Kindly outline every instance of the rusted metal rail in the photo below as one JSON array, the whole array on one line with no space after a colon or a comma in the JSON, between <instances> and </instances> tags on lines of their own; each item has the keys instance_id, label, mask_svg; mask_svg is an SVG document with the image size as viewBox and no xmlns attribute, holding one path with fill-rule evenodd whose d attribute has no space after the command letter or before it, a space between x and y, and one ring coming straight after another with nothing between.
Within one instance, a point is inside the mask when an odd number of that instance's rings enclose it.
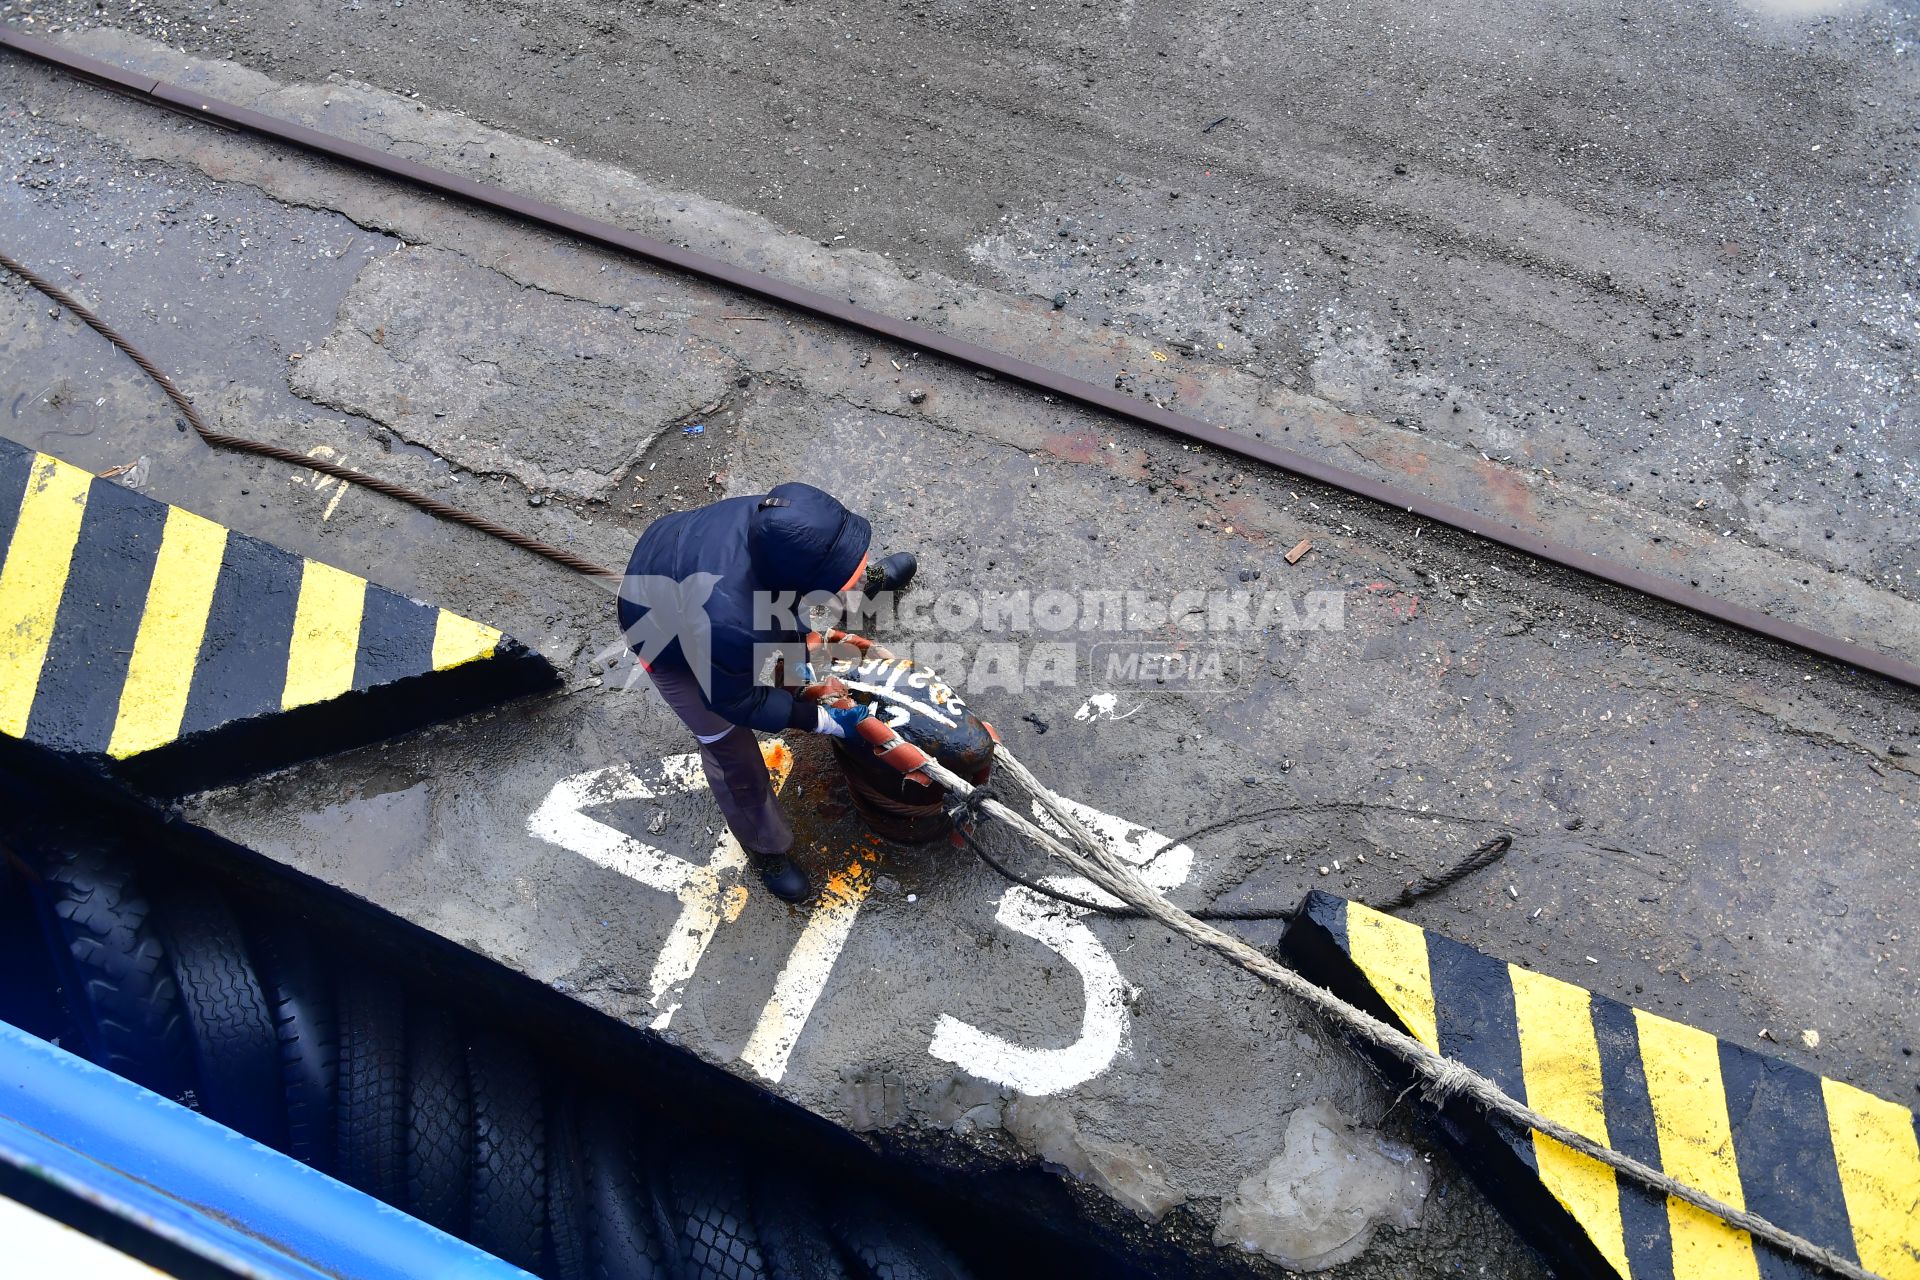
<instances>
[{"instance_id":1,"label":"rusted metal rail","mask_svg":"<svg viewBox=\"0 0 1920 1280\"><path fill-rule=\"evenodd\" d=\"M227 102L71 51L43 39L0 27L0 47L204 120L271 139L605 246L803 313L822 318L1046 392L1080 405L1257 461L1715 620L1900 683L1920 689L1920 664L1733 603L1655 573L1564 544L1471 511L1233 431L911 321L902 320L530 197Z\"/></svg>"}]
</instances>

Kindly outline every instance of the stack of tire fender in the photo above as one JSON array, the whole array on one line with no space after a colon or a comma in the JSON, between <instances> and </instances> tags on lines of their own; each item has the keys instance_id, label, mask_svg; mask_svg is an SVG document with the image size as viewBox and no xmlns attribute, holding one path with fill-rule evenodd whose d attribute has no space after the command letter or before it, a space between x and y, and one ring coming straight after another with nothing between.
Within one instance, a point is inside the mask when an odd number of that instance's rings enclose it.
<instances>
[{"instance_id":1,"label":"stack of tire fender","mask_svg":"<svg viewBox=\"0 0 1920 1280\"><path fill-rule=\"evenodd\" d=\"M11 849L0 883L0 1012L60 1040L71 1051L525 1268L561 1280L861 1280L957 1280L968 1273L935 1233L878 1193L837 1190L829 1207L791 1159L714 1142L553 1074L512 1035L474 1027L408 992L392 974L326 956L304 929L282 918L240 917L216 887L156 878L149 894L128 851L96 830L69 825L37 832L29 848Z\"/></svg>"}]
</instances>

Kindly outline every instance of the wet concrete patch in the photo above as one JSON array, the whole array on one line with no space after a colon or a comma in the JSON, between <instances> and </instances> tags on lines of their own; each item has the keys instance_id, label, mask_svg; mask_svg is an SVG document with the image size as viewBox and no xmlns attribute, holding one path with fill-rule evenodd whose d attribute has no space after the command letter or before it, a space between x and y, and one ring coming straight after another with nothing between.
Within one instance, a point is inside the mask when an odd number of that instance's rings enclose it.
<instances>
[{"instance_id":1,"label":"wet concrete patch","mask_svg":"<svg viewBox=\"0 0 1920 1280\"><path fill-rule=\"evenodd\" d=\"M10 252L103 310L214 416L229 395L243 394L252 412L286 413L305 408L284 389L286 360L329 326L337 303L364 265L393 246L390 237L366 231L334 212L286 207L164 161L137 159L121 151L76 150L70 126L18 111L0 143L0 165L28 180L0 185L0 208L12 229ZM46 442L99 436L109 420L140 414L151 425L146 437L158 457L176 436L171 409L123 357L67 315L54 316L39 295L16 294L37 317L5 328L9 357L26 361L29 342L45 379L8 398L11 429Z\"/></svg>"}]
</instances>

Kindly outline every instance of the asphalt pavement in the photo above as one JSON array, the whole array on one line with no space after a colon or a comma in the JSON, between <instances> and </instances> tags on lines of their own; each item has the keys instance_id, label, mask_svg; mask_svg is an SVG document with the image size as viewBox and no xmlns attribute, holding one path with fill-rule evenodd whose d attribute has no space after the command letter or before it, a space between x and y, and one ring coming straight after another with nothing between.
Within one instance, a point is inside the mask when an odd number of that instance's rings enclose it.
<instances>
[{"instance_id":1,"label":"asphalt pavement","mask_svg":"<svg viewBox=\"0 0 1920 1280\"><path fill-rule=\"evenodd\" d=\"M569 4L402 0L314 7L294 0L42 2L6 8L31 31L104 23L291 80L357 79L766 218L785 231L1050 306L1090 327L1151 338L1210 372L1248 375L1264 408L1296 393L1368 421L1326 439L1297 422L1288 441L1323 444L1336 459L1440 489L1480 512L1551 522L1555 533L1902 654L1920 650L1914 421L1916 249L1913 7L1848 0L1405 5L1389 0L1204 7L1116 3ZM1189 409L1212 401L1177 383L1156 392Z\"/></svg>"},{"instance_id":2,"label":"asphalt pavement","mask_svg":"<svg viewBox=\"0 0 1920 1280\"><path fill-rule=\"evenodd\" d=\"M1098 669L1096 647L1183 638L1170 622L986 634L954 612L884 638L958 645L944 671L1033 767L1110 824L1184 902L1293 904L1308 887L1377 898L1501 830L1517 836L1508 859L1407 915L1488 951L1911 1103L1917 998L1910 920L1920 703L1913 695L1305 483L509 223L144 108L8 61L8 243L131 330L224 428L333 453L613 564L659 512L800 477L846 496L888 545L921 551L927 601L981 592L1279 594L1290 613L1214 620L1187 645L1222 657L1220 683L1188 693ZM1737 8L1556 10L1551 43L1481 10L1408 19L1362 5L1173 21L1117 6L1062 15L925 7L877 18L710 7L579 17L539 8L480 23L453 6L407 4L326 15L234 5L109 16L239 64L197 62L117 34L83 36L92 51L814 282L931 315L1052 361L1130 368L1205 407L1253 401L1371 448L1370 426L1431 437L1439 471L1468 447L1569 477L1565 508L1729 544L1732 587L1778 593L1763 568L1806 564L1809 597L1876 601L1888 636L1903 626L1912 508L1902 421L1909 219L1900 185L1907 72L1889 51L1911 15L1875 7L1791 20ZM1376 1197L1346 1274L1530 1273L1512 1235L1353 1057L1300 1012L1141 925L1048 915L955 851L882 848L862 837L814 744L794 745L787 793L816 873L839 872L841 910L794 915L735 883L677 725L621 660L606 596L512 551L312 477L201 451L132 368L37 296L9 287L1 360L11 437L98 469L132 463L143 490L509 630L568 671L568 692L192 801L190 817L543 980L850 1127L946 1161L1042 1159L1080 1179L1089 1212L1243 1266L1318 1265L1342 1249L1251 1189L1309 1114L1341 1148L1424 1170ZM1226 1204L1267 1223L1268 1256L1210 1244ZM1745 399L1780 426L1733 446L1707 405ZM982 647L1011 641L1024 684L992 678ZM1072 646L1071 680L1031 666L1048 643ZM1644 142L1576 145L1603 118ZM1789 349L1748 334L1817 318Z\"/></svg>"}]
</instances>

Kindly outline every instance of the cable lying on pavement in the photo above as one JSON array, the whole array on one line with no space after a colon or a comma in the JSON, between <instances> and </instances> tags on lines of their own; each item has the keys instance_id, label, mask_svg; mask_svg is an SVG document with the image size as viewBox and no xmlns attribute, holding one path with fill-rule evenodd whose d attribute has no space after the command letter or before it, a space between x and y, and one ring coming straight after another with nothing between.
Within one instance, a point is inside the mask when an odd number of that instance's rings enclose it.
<instances>
[{"instance_id":1,"label":"cable lying on pavement","mask_svg":"<svg viewBox=\"0 0 1920 1280\"><path fill-rule=\"evenodd\" d=\"M1122 907L1132 909L1306 1003L1341 1030L1387 1050L1409 1065L1422 1080L1425 1093L1437 1103L1463 1096L1496 1116L1533 1130L1610 1167L1659 1194L1683 1200L1787 1254L1846 1280L1884 1280L1873 1272L1757 1214L1733 1206L1635 1158L1597 1142L1513 1098L1485 1076L1434 1051L1411 1036L1339 998L1245 942L1176 907L1143 880L1135 870L1083 826L1057 795L1045 786L1002 744L995 749L995 765L1029 794L1041 815L1066 835L1061 839L991 795L968 806L999 819L1061 861ZM931 758L919 766L952 795L970 800L978 788Z\"/></svg>"},{"instance_id":2,"label":"cable lying on pavement","mask_svg":"<svg viewBox=\"0 0 1920 1280\"><path fill-rule=\"evenodd\" d=\"M1116 900L1115 907L1070 898L1013 874L975 845L975 852L1006 877L1069 905L1115 912L1130 911L1157 922L1305 1002L1342 1029L1394 1053L1424 1079L1426 1092L1437 1101L1463 1095L1492 1113L1548 1136L1662 1194L1684 1201L1785 1252L1846 1280L1884 1280L1874 1273L1753 1213L1734 1207L1636 1159L1594 1141L1509 1096L1492 1081L1321 988L1242 941L1213 927L1202 915L1176 908L1094 837L1002 744L995 748L995 761L1025 788L1043 812L1069 836L1064 843L990 795L966 807L1003 820ZM204 443L298 466L362 486L516 546L594 579L615 579L617 574L574 554L396 484L282 447L210 430L172 380L120 334L72 296L2 252L0 265L74 314L129 357L160 387ZM1507 848L1496 838L1430 887L1411 885L1390 906L1401 906L1496 859ZM969 801L976 787L911 747L905 754L920 757L902 771L918 768L954 796ZM1218 920L1285 919L1288 913L1210 911L1203 915ZM868 744L882 751L908 745L888 728L885 741L870 738ZM1858 664L1913 683L1908 677L1854 657ZM1782 636L1822 652L1818 645Z\"/></svg>"},{"instance_id":3,"label":"cable lying on pavement","mask_svg":"<svg viewBox=\"0 0 1920 1280\"><path fill-rule=\"evenodd\" d=\"M658 240L560 206L208 96L194 89L138 74L7 26L0 26L0 49L9 49L194 118L266 137L577 237L818 317L905 344L1082 405L1253 459L1398 511L1421 515L1453 529L1912 687L1920 687L1920 663L1774 616L1763 609L1734 604L1655 572L1555 541L1504 519L1489 517L1165 407L1159 403L1006 354L913 320L901 320L744 266L720 261L680 244Z\"/></svg>"},{"instance_id":4,"label":"cable lying on pavement","mask_svg":"<svg viewBox=\"0 0 1920 1280\"><path fill-rule=\"evenodd\" d=\"M209 429L190 400L170 377L119 332L71 294L5 253L0 251L0 266L65 308L135 362L162 391L201 440L210 446L255 455L306 469L370 489L435 516L488 535L591 578L617 580L617 573L579 556L483 517L378 477L276 445Z\"/></svg>"},{"instance_id":5,"label":"cable lying on pavement","mask_svg":"<svg viewBox=\"0 0 1920 1280\"><path fill-rule=\"evenodd\" d=\"M1455 865L1437 875L1409 882L1393 899L1364 904L1383 913L1401 909L1416 901L1451 886L1465 877L1498 861L1512 846L1512 836L1500 835L1485 841ZM1086 910L1121 919L1153 918L1140 907L1115 906L1070 895L1013 870L988 851L962 821L955 821L955 830L961 840L985 865L1004 878L1039 895L1069 907ZM1224 908L1208 907L1188 911L1195 920L1233 922L1291 921L1297 913L1297 907ZM986 798L995 798L987 788L977 786L967 801L983 798L980 803L953 806L963 812L979 813Z\"/></svg>"}]
</instances>

